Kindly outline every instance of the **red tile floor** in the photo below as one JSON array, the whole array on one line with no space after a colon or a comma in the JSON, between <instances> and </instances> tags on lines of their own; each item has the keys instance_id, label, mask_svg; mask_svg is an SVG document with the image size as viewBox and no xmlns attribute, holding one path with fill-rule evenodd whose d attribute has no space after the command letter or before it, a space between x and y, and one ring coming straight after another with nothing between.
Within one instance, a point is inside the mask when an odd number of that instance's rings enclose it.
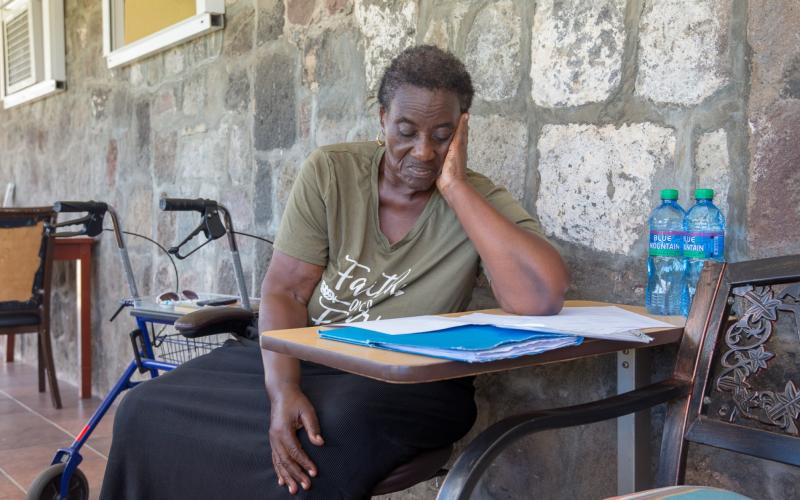
<instances>
[{"instance_id":1,"label":"red tile floor","mask_svg":"<svg viewBox=\"0 0 800 500\"><path fill-rule=\"evenodd\" d=\"M53 409L48 392L38 393L36 367L19 362L7 363L0 361L0 500L23 500L29 486L37 474L48 466L58 448L69 446L74 438L81 430L101 400L97 398L84 400L78 399L78 388L65 382L59 382L63 405L61 410ZM88 478L90 489L90 498L94 499L98 497L111 440L114 407L112 407L82 449L83 461L79 467Z\"/></svg>"}]
</instances>

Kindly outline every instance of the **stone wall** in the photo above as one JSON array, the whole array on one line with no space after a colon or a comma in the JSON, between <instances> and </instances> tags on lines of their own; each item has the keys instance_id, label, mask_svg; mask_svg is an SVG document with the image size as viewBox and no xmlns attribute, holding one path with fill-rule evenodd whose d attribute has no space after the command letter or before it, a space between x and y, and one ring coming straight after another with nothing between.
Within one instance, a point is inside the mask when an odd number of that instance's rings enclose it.
<instances>
[{"instance_id":1,"label":"stone wall","mask_svg":"<svg viewBox=\"0 0 800 500\"><path fill-rule=\"evenodd\" d=\"M388 59L413 43L429 42L451 50L466 62L478 90L470 122L469 165L508 187L540 222L564 255L574 275L569 297L643 304L645 283L646 219L662 188L679 187L683 206L696 186L713 187L728 222L728 260L800 252L800 148L794 137L800 121L800 8L795 0L572 0L447 0L228 0L225 29L121 69L108 70L102 57L100 3L92 0L65 0L68 91L60 95L0 113L0 183L16 182L19 204L48 204L57 199L99 199L115 205L126 228L170 245L197 223L191 216L160 213L157 202L162 195L215 198L230 208L238 229L269 237L274 236L292 181L306 154L321 144L374 138L378 129L377 82ZM531 438L503 454L481 485L482 498L549 497L593 498L615 493L614 422ZM601 358L478 378L480 417L470 437L490 423L515 411L589 401L615 392L614 357ZM105 394L130 358L127 333L134 325L128 316L107 322L126 290L111 237L97 245L93 329L94 392ZM728 485L755 497L787 498L799 474L773 465L755 464L747 482L723 473L733 462L724 454L701 449L688 476L698 482ZM77 382L73 264L58 263L55 270L54 329L59 376ZM235 292L233 274L224 243L219 242L178 263L182 288ZM143 294L172 289L174 280L169 261L149 243L129 237L130 250ZM271 252L259 242L240 239L245 272L252 291L257 291ZM394 498L431 498L436 486L431 481ZM658 374L668 374L673 351L659 350ZM476 291L474 306L492 305L490 293L485 287ZM34 363L36 354L29 341L19 346L24 359Z\"/></svg>"}]
</instances>

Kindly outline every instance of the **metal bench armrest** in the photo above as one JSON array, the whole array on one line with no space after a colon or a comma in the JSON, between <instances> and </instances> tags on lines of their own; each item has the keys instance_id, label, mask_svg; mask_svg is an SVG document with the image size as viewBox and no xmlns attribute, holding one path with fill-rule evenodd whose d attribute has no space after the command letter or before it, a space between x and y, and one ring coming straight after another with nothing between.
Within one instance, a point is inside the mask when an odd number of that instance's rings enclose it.
<instances>
[{"instance_id":1,"label":"metal bench armrest","mask_svg":"<svg viewBox=\"0 0 800 500\"><path fill-rule=\"evenodd\" d=\"M686 381L668 380L598 401L579 405L518 414L507 418L487 428L472 441L458 458L448 474L438 494L438 499L455 500L467 500L471 495L481 476L500 452L512 443L525 436L540 431L588 424L602 421L641 411L688 394L690 387Z\"/></svg>"}]
</instances>

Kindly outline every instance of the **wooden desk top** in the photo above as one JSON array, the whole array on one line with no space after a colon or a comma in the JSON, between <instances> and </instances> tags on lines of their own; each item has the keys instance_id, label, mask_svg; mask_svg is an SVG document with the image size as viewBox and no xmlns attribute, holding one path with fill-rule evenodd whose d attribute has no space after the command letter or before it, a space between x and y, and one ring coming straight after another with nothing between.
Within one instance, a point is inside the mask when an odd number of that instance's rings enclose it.
<instances>
[{"instance_id":1,"label":"wooden desk top","mask_svg":"<svg viewBox=\"0 0 800 500\"><path fill-rule=\"evenodd\" d=\"M649 344L587 339L579 346L568 347L533 355L484 363L469 363L409 354L321 339L318 334L319 327L311 327L263 332L259 341L262 348L382 381L397 383L413 383L434 381L508 370L523 367L564 361L610 353L626 349L656 346L680 342L686 318L678 316L654 316L647 314L643 307L587 301L567 301L565 306L575 307L584 306L608 306L613 305L675 325L674 328L658 328L642 330L655 339ZM497 313L501 310L493 309L484 312Z\"/></svg>"}]
</instances>

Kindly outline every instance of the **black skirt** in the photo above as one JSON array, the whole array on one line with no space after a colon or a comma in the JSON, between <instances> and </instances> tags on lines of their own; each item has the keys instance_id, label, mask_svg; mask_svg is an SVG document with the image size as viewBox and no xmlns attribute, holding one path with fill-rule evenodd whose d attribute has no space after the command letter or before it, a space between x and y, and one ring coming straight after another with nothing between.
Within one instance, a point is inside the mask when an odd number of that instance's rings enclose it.
<instances>
[{"instance_id":1,"label":"black skirt","mask_svg":"<svg viewBox=\"0 0 800 500\"><path fill-rule=\"evenodd\" d=\"M229 341L226 345L130 390L116 412L112 444L101 494L103 500L214 499L275 499L279 498L354 499L368 498L373 487L394 469L423 450L439 448L457 440L467 433L476 418L472 378L421 384L387 384L303 361L301 387L316 409L325 443L321 448L310 443L304 430L297 431L300 442L319 470L310 490L291 496L286 487L279 486L272 464L269 440L269 406L259 348L254 344Z\"/></svg>"}]
</instances>

